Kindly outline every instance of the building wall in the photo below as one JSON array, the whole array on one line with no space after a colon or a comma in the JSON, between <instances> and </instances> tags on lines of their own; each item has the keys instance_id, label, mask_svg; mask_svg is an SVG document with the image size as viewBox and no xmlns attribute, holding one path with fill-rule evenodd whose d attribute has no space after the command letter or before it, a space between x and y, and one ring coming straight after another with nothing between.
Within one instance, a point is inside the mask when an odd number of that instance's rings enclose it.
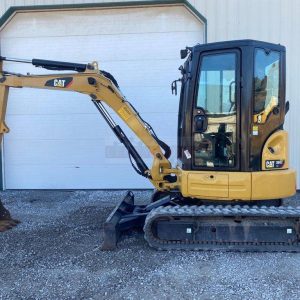
<instances>
[{"instance_id":1,"label":"building wall","mask_svg":"<svg viewBox=\"0 0 300 300\"><path fill-rule=\"evenodd\" d=\"M291 165L300 172L300 145L299 132L300 122L298 116L300 110L299 83L300 57L298 51L300 44L300 36L299 32L300 24L300 0L253 0L249 1L243 0L189 0L190 4L194 6L208 20L207 29L207 38L208 42L236 39L250 38L283 44L287 47L287 99L290 101L291 109L287 117L286 126L290 133L290 141L292 145L290 148L291 160ZM127 2L120 0L60 0L2 0L0 3L0 13L4 13L11 6L57 4L70 4L104 2ZM298 178L298 187L300 182Z\"/></svg>"}]
</instances>

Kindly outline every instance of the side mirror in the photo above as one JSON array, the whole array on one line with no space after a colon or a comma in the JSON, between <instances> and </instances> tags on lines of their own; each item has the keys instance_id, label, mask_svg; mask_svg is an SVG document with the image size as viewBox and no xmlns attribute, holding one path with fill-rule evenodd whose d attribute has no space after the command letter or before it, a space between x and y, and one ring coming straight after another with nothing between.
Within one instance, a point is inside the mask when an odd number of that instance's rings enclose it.
<instances>
[{"instance_id":1,"label":"side mirror","mask_svg":"<svg viewBox=\"0 0 300 300\"><path fill-rule=\"evenodd\" d=\"M290 104L289 101L286 101L285 106L285 116L287 114L290 108Z\"/></svg>"},{"instance_id":2,"label":"side mirror","mask_svg":"<svg viewBox=\"0 0 300 300\"><path fill-rule=\"evenodd\" d=\"M188 49L184 49L180 50L180 55L181 59L185 59L187 57L188 53Z\"/></svg>"}]
</instances>

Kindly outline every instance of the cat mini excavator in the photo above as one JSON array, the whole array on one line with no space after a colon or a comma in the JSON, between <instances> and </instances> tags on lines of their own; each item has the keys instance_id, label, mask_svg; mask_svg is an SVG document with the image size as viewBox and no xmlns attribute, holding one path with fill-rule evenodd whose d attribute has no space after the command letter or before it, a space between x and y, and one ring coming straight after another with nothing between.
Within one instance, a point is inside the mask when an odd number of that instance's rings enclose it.
<instances>
[{"instance_id":1,"label":"cat mini excavator","mask_svg":"<svg viewBox=\"0 0 300 300\"><path fill-rule=\"evenodd\" d=\"M178 119L178 163L174 168L169 161L170 149L155 133L152 128L123 96L117 82L111 74L98 69L97 63L80 64L35 59L31 61L1 57L1 61L11 61L31 63L35 66L57 71L71 71L66 74L36 75L21 75L0 69L0 121L2 134L9 132L4 120L9 88L21 88L25 87L71 91L87 94L119 140L127 149L134 169L153 184L155 192L147 205L135 205L133 192L129 192L110 215L104 225L104 242L101 249L115 249L121 232L137 227L143 228L145 237L150 246L158 249L225 250L250 251L300 251L300 208L281 205L280 200L295 194L296 188L295 171L289 168L288 153L288 135L283 126L289 104L285 100L285 48L279 45L251 40L240 40L199 45L181 50L181 58L186 60L181 67L181 88ZM149 168L123 131L110 116L104 105L109 105L146 146L153 156L153 164ZM178 81L173 81L172 90L176 92ZM6 213L5 222L9 223L10 215Z\"/></svg>"}]
</instances>

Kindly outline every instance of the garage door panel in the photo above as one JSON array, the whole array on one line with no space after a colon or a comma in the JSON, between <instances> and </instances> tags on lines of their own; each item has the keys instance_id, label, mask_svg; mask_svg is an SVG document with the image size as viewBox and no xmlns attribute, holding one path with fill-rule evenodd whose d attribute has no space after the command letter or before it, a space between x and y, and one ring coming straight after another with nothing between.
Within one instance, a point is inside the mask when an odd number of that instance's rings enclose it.
<instances>
[{"instance_id":1,"label":"garage door panel","mask_svg":"<svg viewBox=\"0 0 300 300\"><path fill-rule=\"evenodd\" d=\"M31 58L39 58L86 63L95 60L99 61L100 68L112 73L117 79L124 94L154 128L160 138L170 145L173 150L172 162L176 162L177 124L178 98L170 94L170 82L180 77L178 67L182 62L179 57L180 48L202 42L203 26L183 5L171 7L159 7L70 11L18 13L5 27L1 34L1 55L10 57ZM4 140L4 168L6 188L50 188L64 189L105 188L136 188L151 187L148 181L136 174L130 165L127 152L108 127L87 96L74 93L31 89L11 89L8 107L7 122L11 130ZM148 165L152 163L152 156L138 138L112 113ZM21 73L49 74L54 72L32 66L28 64L5 63L5 69Z\"/></svg>"},{"instance_id":2,"label":"garage door panel","mask_svg":"<svg viewBox=\"0 0 300 300\"><path fill-rule=\"evenodd\" d=\"M113 165L125 167L128 170L132 168L128 159L128 152L118 140L112 137L101 140L78 141L74 139L75 140L13 140L5 149L5 155L7 159L6 168L27 166L29 161L32 166L48 167L52 168L62 166L76 168L83 168L91 166L98 166L100 171L104 171L106 167ZM139 152L142 158L151 166L152 159L150 154L147 149L142 146L139 141L133 141L134 145ZM40 151L32 151L37 148Z\"/></svg>"},{"instance_id":3,"label":"garage door panel","mask_svg":"<svg viewBox=\"0 0 300 300\"><path fill-rule=\"evenodd\" d=\"M9 98L7 114L11 116L23 114L29 115L62 114L98 114L96 109L90 100L89 96L76 93L43 90L29 89L11 89ZM178 109L179 97L171 94L170 84L163 88L159 87L143 87L143 91L129 87L122 87L121 90L126 97L138 110L142 114L148 112L152 113L157 112L157 103L162 111L172 112L177 113ZM180 85L177 86L180 90Z\"/></svg>"},{"instance_id":4,"label":"garage door panel","mask_svg":"<svg viewBox=\"0 0 300 300\"><path fill-rule=\"evenodd\" d=\"M6 140L15 139L22 139L26 138L35 139L63 139L68 138L95 139L100 139L107 134L109 129L107 125L100 115L70 115L66 114L66 115L60 114L62 115L23 115L7 116L7 124L9 124L11 132L5 136Z\"/></svg>"},{"instance_id":5,"label":"garage door panel","mask_svg":"<svg viewBox=\"0 0 300 300\"><path fill-rule=\"evenodd\" d=\"M2 55L13 57L19 57L28 58L35 57L56 60L63 60L81 62L85 63L97 60L101 63L103 61L142 61L168 59L179 59L179 48L178 44L173 42L176 40L180 41L184 39L188 46L195 42L195 32L172 32L160 33L139 34L99 36L78 36L31 38L2 38ZM116 45L115 48L100 46L101 45ZM64 49L57 47L58 44L64 44ZM135 49L127 46L133 44L135 44ZM140 43L136 43L140 38L144 40ZM18 67L23 68L17 64L11 63ZM171 46L164 47L167 43ZM74 41L77 44L74 46ZM184 48L186 45L182 45Z\"/></svg>"},{"instance_id":6,"label":"garage door panel","mask_svg":"<svg viewBox=\"0 0 300 300\"><path fill-rule=\"evenodd\" d=\"M107 71L114 75L120 84L121 88L124 87L131 87L136 88L145 86L146 87L169 87L171 83L174 79L178 79L180 76L178 69L182 62L179 60L163 60L159 61L150 61L146 64L139 62L135 61L130 63L130 65L126 62L102 62L102 68ZM128 78L130 78L125 80L124 78Z\"/></svg>"},{"instance_id":7,"label":"garage door panel","mask_svg":"<svg viewBox=\"0 0 300 300\"><path fill-rule=\"evenodd\" d=\"M46 165L42 166L29 165L23 166L10 166L6 172L6 186L15 186L15 182L18 182L18 189L101 189L118 188L122 189L141 188L152 188L149 182L142 177L137 175L132 168L126 169L127 165L112 165L99 168L99 166L90 166L78 168L67 166L56 165L52 168L50 168Z\"/></svg>"},{"instance_id":8,"label":"garage door panel","mask_svg":"<svg viewBox=\"0 0 300 300\"><path fill-rule=\"evenodd\" d=\"M96 114L96 109L89 97L89 96L77 93L56 91L42 90L25 88L23 89L10 89L7 111L7 115L11 116L18 115L40 115L63 114L61 115L70 114Z\"/></svg>"},{"instance_id":9,"label":"garage door panel","mask_svg":"<svg viewBox=\"0 0 300 300\"><path fill-rule=\"evenodd\" d=\"M49 166L47 167L67 166L77 168L93 166L99 165L99 169L103 171L103 167L111 165L123 165L128 169L132 168L128 159L128 153L124 146L115 138L105 138L101 140L78 141L74 139L75 140L13 140L5 149L5 155L7 159L6 167L28 165L29 160L31 166ZM151 155L147 150L142 148L139 141L133 141L134 146L140 151L141 156L147 163L151 163ZM34 149L38 149L40 151L34 151Z\"/></svg>"},{"instance_id":10,"label":"garage door panel","mask_svg":"<svg viewBox=\"0 0 300 300\"><path fill-rule=\"evenodd\" d=\"M101 139L85 141L76 139L60 140L24 140L15 140L10 141L5 149L5 155L9 163L7 166L28 164L29 160L33 166L44 165L53 166L53 162L57 165L67 165L76 167L80 167L83 165L96 164L101 165L106 154L105 141ZM36 149L40 151L33 151Z\"/></svg>"},{"instance_id":11,"label":"garage door panel","mask_svg":"<svg viewBox=\"0 0 300 300\"><path fill-rule=\"evenodd\" d=\"M103 123L103 127L99 130L101 137L97 139L93 136L87 137L82 137L61 131L59 131L60 136L56 135L54 131L47 132L48 128L47 125L43 136L41 136L39 131L35 132L33 127L31 135L26 130L17 137L8 135L5 141L5 153L6 163L5 167L8 169L12 165L19 165L28 164L28 162L33 165L47 165L52 168L59 165L70 165L75 167L79 167L91 165L103 165L118 164L125 165L127 169L131 168L129 163L127 150L118 140L107 125ZM151 122L160 139L164 140L172 148L172 162L176 162L177 126L177 116L171 113L166 119L165 115L152 114L146 116L147 120ZM135 135L120 122L126 133L134 146L148 165L151 166L152 162L152 157L149 151ZM163 132L156 130L161 123L162 118L164 118L164 124L168 131Z\"/></svg>"},{"instance_id":12,"label":"garage door panel","mask_svg":"<svg viewBox=\"0 0 300 300\"><path fill-rule=\"evenodd\" d=\"M56 139L60 140L71 139L83 140L98 139L103 139L103 137L114 136L114 134L103 119L100 114L86 115L83 116L78 114L68 115L64 115L21 115L7 116L7 123L9 126L11 131L5 136L5 140L8 141L16 139ZM143 118L153 125L154 128L159 126L163 119L164 125L169 127L174 123L174 119L177 117L176 114L167 114L160 112L158 113L144 113ZM116 115L112 115L124 130L124 131L133 136L135 136L128 127Z\"/></svg>"},{"instance_id":13,"label":"garage door panel","mask_svg":"<svg viewBox=\"0 0 300 300\"><path fill-rule=\"evenodd\" d=\"M97 9L81 11L63 11L30 13L18 13L14 18L14 27L8 26L0 33L5 37L36 37L53 36L88 35L93 36L97 34L103 35L137 33L166 32L170 30L170 22L172 22L172 29L175 31L199 31L199 21L187 10L183 6L172 7L174 8L167 7L151 8L129 8L115 9L111 10L105 9ZM49 30L49 24L51 24L51 30ZM84 26L79 26L79 24L84 24Z\"/></svg>"}]
</instances>

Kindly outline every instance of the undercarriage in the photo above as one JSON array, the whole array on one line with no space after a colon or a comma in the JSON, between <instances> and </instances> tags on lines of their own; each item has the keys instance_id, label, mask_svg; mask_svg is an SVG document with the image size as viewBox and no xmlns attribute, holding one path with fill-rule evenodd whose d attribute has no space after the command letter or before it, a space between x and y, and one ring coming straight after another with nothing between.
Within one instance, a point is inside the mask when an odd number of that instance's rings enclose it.
<instances>
[{"instance_id":1,"label":"undercarriage","mask_svg":"<svg viewBox=\"0 0 300 300\"><path fill-rule=\"evenodd\" d=\"M163 194L155 193L149 205L134 205L134 196L132 192L128 192L126 196L114 210L104 225L104 242L102 246L102 250L112 250L116 248L118 239L124 231L135 228L143 229L145 239L151 247L160 250L210 250L264 252L300 252L300 207L265 205L260 206L249 203L245 205L221 205L216 202L212 204L204 204L198 201L198 205L193 204L194 200L181 198L179 193ZM190 205L184 204L190 202Z\"/></svg>"}]
</instances>

